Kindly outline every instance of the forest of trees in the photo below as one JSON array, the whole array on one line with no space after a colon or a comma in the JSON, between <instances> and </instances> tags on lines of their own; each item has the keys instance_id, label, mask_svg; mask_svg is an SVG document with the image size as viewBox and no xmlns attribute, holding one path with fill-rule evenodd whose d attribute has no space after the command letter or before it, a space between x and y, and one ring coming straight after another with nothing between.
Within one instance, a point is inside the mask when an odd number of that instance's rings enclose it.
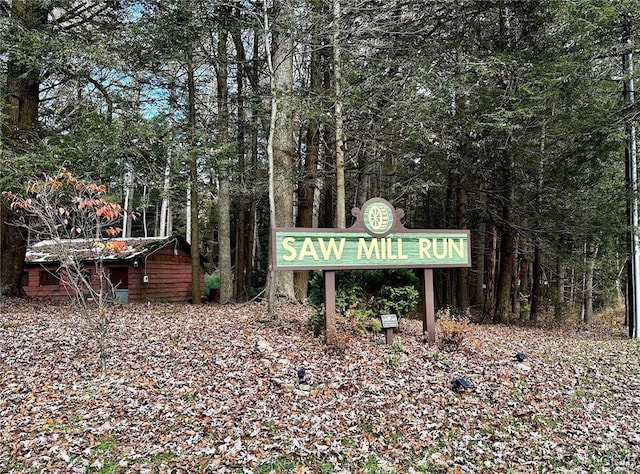
<instances>
[{"instance_id":1,"label":"forest of trees","mask_svg":"<svg viewBox=\"0 0 640 474\"><path fill-rule=\"evenodd\" d=\"M349 210L378 195L404 210L406 228L472 230L472 268L436 270L436 305L476 310L498 322L520 319L535 321L545 314L561 322L571 313L589 322L597 310L624 302L629 227L626 208L630 196L624 159L630 124L638 121L640 107L627 90L634 72L632 53L639 53L640 0L480 0L419 2L403 0L271 0L267 2L228 0L111 0L91 3L72 0L0 0L0 75L2 118L0 191L21 191L29 180L64 167L74 174L108 186L110 198L139 216L122 224L125 236L185 235L194 245L194 257L205 255L209 272L220 274L220 302L244 301L267 282L269 227L347 227L353 223ZM29 236L10 224L12 212L3 201L1 215L2 295L20 295L21 264ZM308 274L280 272L275 283L278 298L301 301L307 293Z\"/></svg>"}]
</instances>

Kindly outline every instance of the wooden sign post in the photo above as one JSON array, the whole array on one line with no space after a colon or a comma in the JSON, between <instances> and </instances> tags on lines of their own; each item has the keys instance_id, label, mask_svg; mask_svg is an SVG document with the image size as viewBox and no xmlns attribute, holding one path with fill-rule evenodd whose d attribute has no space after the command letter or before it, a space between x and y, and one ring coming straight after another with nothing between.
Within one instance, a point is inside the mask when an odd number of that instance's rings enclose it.
<instances>
[{"instance_id":1,"label":"wooden sign post","mask_svg":"<svg viewBox=\"0 0 640 474\"><path fill-rule=\"evenodd\" d=\"M435 311L433 281L433 268L470 267L470 232L466 230L430 230L406 229L401 222L405 211L393 207L389 202L381 198L372 198L360 208L353 208L351 212L356 219L354 225L347 229L319 228L276 228L272 230L272 260L274 270L323 270L325 279L325 312L330 315L335 315L335 270L398 268L422 268L421 283L421 308L423 324L423 333L430 343L435 343Z\"/></svg>"},{"instance_id":2,"label":"wooden sign post","mask_svg":"<svg viewBox=\"0 0 640 474\"><path fill-rule=\"evenodd\" d=\"M398 326L398 319L396 314L386 314L380 316L382 328L385 330L385 341L387 345L391 345L393 341L393 337L394 331Z\"/></svg>"}]
</instances>

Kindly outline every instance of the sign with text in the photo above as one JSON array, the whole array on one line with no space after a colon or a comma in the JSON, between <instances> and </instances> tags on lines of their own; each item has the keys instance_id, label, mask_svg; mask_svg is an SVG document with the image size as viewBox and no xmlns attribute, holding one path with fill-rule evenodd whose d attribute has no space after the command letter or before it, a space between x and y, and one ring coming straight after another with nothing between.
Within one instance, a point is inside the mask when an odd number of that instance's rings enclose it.
<instances>
[{"instance_id":1,"label":"sign with text","mask_svg":"<svg viewBox=\"0 0 640 474\"><path fill-rule=\"evenodd\" d=\"M384 314L380 316L381 320L381 324L383 329L397 328L398 326L398 319L396 314Z\"/></svg>"},{"instance_id":2,"label":"sign with text","mask_svg":"<svg viewBox=\"0 0 640 474\"><path fill-rule=\"evenodd\" d=\"M394 209L387 201L380 198L373 198L363 205L362 209L354 208L351 213L357 218L355 224L350 229L323 229L275 228L272 235L273 261L275 270L307 270L316 269L333 270L346 269L466 267L470 266L469 231L463 230L417 230L404 228L400 221L404 214L402 210Z\"/></svg>"}]
</instances>

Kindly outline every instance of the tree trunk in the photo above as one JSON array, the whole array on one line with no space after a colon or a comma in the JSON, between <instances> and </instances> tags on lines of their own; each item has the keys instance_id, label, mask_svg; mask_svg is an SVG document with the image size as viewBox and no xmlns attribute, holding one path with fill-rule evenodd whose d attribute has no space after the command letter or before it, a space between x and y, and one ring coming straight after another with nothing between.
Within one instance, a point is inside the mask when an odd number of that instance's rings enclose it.
<instances>
[{"instance_id":1,"label":"tree trunk","mask_svg":"<svg viewBox=\"0 0 640 474\"><path fill-rule=\"evenodd\" d=\"M458 172L459 161L452 157L454 165L448 169L445 193L442 210L444 218L444 226L447 228L453 228L457 226L457 210L458 197L457 192L460 180L460 175ZM454 288L456 281L457 272L452 268L446 268L440 271L442 292L442 303L458 309L457 292Z\"/></svg>"},{"instance_id":2,"label":"tree trunk","mask_svg":"<svg viewBox=\"0 0 640 474\"><path fill-rule=\"evenodd\" d=\"M197 158L195 138L196 116L195 91L195 86L193 56L190 50L187 59L188 114L190 131L191 138L190 143L189 171L190 173L190 201L191 205L189 219L191 229L190 233L192 290L192 304L199 304L201 300L200 269L200 228L198 216L198 181Z\"/></svg>"},{"instance_id":3,"label":"tree trunk","mask_svg":"<svg viewBox=\"0 0 640 474\"><path fill-rule=\"evenodd\" d=\"M566 313L564 306L564 302L566 271L565 266L561 263L558 257L556 265L556 270L557 276L554 294L554 320L557 322L564 322Z\"/></svg>"},{"instance_id":4,"label":"tree trunk","mask_svg":"<svg viewBox=\"0 0 640 474\"><path fill-rule=\"evenodd\" d=\"M526 273L526 268L528 267L528 263L525 259L519 260L518 256L525 253L519 248L522 244L522 239L517 237L516 236L514 246L513 273L513 277L511 297L512 302L511 313L515 317L519 319L521 318L521 303L520 296L522 288L522 278Z\"/></svg>"},{"instance_id":5,"label":"tree trunk","mask_svg":"<svg viewBox=\"0 0 640 474\"><path fill-rule=\"evenodd\" d=\"M515 242L515 234L507 228L502 230L500 238L500 260L497 283L496 294L496 306L494 316L495 321L501 323L509 322L512 315L511 294L512 290Z\"/></svg>"},{"instance_id":6,"label":"tree trunk","mask_svg":"<svg viewBox=\"0 0 640 474\"><path fill-rule=\"evenodd\" d=\"M496 304L495 299L496 277L497 255L497 230L495 226L491 227L490 252L487 273L484 310L484 313L488 315L494 315Z\"/></svg>"},{"instance_id":7,"label":"tree trunk","mask_svg":"<svg viewBox=\"0 0 640 474\"><path fill-rule=\"evenodd\" d=\"M246 237L244 245L246 258L244 268L244 292L248 300L251 294L254 260L256 258L257 248L256 243L260 241L257 237L257 228L256 199L253 193L247 191L247 196L246 200L248 204L245 208L245 221ZM258 162L258 119L260 115L258 109L261 105L254 101L251 106L250 119L251 124L250 128L248 165L249 169L254 170ZM258 62L256 59L256 65L252 70L252 86L258 89ZM254 58L258 58L258 40L254 41ZM253 176L250 172L250 177L247 183L249 190L253 189Z\"/></svg>"},{"instance_id":8,"label":"tree trunk","mask_svg":"<svg viewBox=\"0 0 640 474\"><path fill-rule=\"evenodd\" d=\"M12 297L23 296L22 289L22 277L27 244L27 238L26 231L21 227L11 225L11 223L17 216L10 210L4 197L0 197L0 295L3 297L7 296Z\"/></svg>"},{"instance_id":9,"label":"tree trunk","mask_svg":"<svg viewBox=\"0 0 640 474\"><path fill-rule=\"evenodd\" d=\"M499 183L503 190L501 194L501 201L502 211L500 229L500 259L496 293L496 306L494 316L495 321L501 323L508 323L512 315L511 297L513 289L516 259L516 236L513 225L514 188L513 179L514 156L506 149L502 162L502 175Z\"/></svg>"},{"instance_id":10,"label":"tree trunk","mask_svg":"<svg viewBox=\"0 0 640 474\"><path fill-rule=\"evenodd\" d=\"M148 231L148 223L147 218L148 212L148 203L149 199L148 194L149 191L146 182L143 186L142 201L143 204L142 209L142 216L143 238L149 238Z\"/></svg>"},{"instance_id":11,"label":"tree trunk","mask_svg":"<svg viewBox=\"0 0 640 474\"><path fill-rule=\"evenodd\" d=\"M254 182L253 176L257 160L258 140L257 133L257 102L253 100L248 108L245 102L245 79L249 80L252 89L258 89L258 70L256 63L259 54L258 47L260 43L256 35L253 41L253 62L250 66L246 56L245 45L240 28L232 28L232 37L236 47L237 61L237 133L239 173L240 187L238 201L236 241L235 288L235 299L241 301L247 301L251 295L254 249L254 241L256 213L255 199L253 194ZM232 21L232 27L241 25L240 21ZM232 11L239 13L238 8Z\"/></svg>"},{"instance_id":12,"label":"tree trunk","mask_svg":"<svg viewBox=\"0 0 640 474\"><path fill-rule=\"evenodd\" d=\"M11 48L8 57L6 73L6 88L3 95L1 104L6 118L2 122L2 129L3 141L10 139L18 139L24 132L37 126L39 109L40 71L40 66L33 60L34 52L28 50L30 42L26 41L14 45L16 49ZM23 29L28 33L42 30L46 26L48 10L41 8L39 3L22 0L15 0L9 3L9 28L12 33L8 36L17 37ZM20 50L23 45L26 51Z\"/></svg>"},{"instance_id":13,"label":"tree trunk","mask_svg":"<svg viewBox=\"0 0 640 474\"><path fill-rule=\"evenodd\" d=\"M236 59L237 73L236 77L237 97L237 138L236 136L238 167L240 186L238 200L238 208L236 212L236 252L235 257L234 292L236 301L247 301L249 297L249 288L245 287L247 262L252 257L247 248L249 237L247 230L248 219L247 210L250 200L250 196L247 189L247 182L250 177L247 154L247 147L245 142L246 120L248 114L245 109L244 90L246 54L239 29L234 29L230 34L236 46Z\"/></svg>"},{"instance_id":14,"label":"tree trunk","mask_svg":"<svg viewBox=\"0 0 640 474\"><path fill-rule=\"evenodd\" d=\"M171 180L170 182L171 170L171 143L170 141L167 147L167 153L163 181L162 198L160 210L160 222L158 236L164 237L170 235L169 221L170 209L170 188Z\"/></svg>"},{"instance_id":15,"label":"tree trunk","mask_svg":"<svg viewBox=\"0 0 640 474\"><path fill-rule=\"evenodd\" d=\"M132 167L130 163L125 163L124 188L124 207L123 224L122 237L126 238L131 237L133 219L133 215L134 183L134 177Z\"/></svg>"},{"instance_id":16,"label":"tree trunk","mask_svg":"<svg viewBox=\"0 0 640 474\"><path fill-rule=\"evenodd\" d=\"M335 214L334 197L334 187L333 178L330 173L325 173L324 186L322 213L322 218L320 221L319 227L335 227ZM331 166L326 159L325 170Z\"/></svg>"},{"instance_id":17,"label":"tree trunk","mask_svg":"<svg viewBox=\"0 0 640 474\"><path fill-rule=\"evenodd\" d=\"M569 311L571 314L575 310L576 300L576 289L575 284L576 286L575 268L571 268L570 278L569 295Z\"/></svg>"},{"instance_id":18,"label":"tree trunk","mask_svg":"<svg viewBox=\"0 0 640 474\"><path fill-rule=\"evenodd\" d=\"M233 301L233 295L234 285L232 268L231 247L230 202L231 198L228 168L228 157L222 157L225 163L221 163L219 169L218 224L218 261L220 276L220 303L225 304Z\"/></svg>"},{"instance_id":19,"label":"tree trunk","mask_svg":"<svg viewBox=\"0 0 640 474\"><path fill-rule=\"evenodd\" d=\"M21 61L23 57L33 58L28 51L21 51L23 43L19 42L8 54L6 66L6 82L0 101L0 105L4 118L0 123L0 148L0 154L8 153L7 150L19 150L23 137L38 126L40 78L40 68L36 61ZM22 276L27 243L27 233L22 229L10 224L18 217L6 204L5 199L0 199L0 273L0 295L5 296L22 296ZM46 26L48 12L36 3L23 0L15 0L9 3L9 28L15 33L25 30L30 31L40 30ZM28 41L23 45L28 49Z\"/></svg>"},{"instance_id":20,"label":"tree trunk","mask_svg":"<svg viewBox=\"0 0 640 474\"><path fill-rule=\"evenodd\" d=\"M485 252L486 230L486 224L482 221L476 229L472 229L472 249L473 267L475 270L475 280L472 287L473 293L471 296L471 304L474 306L480 306L484 303L485 285Z\"/></svg>"},{"instance_id":21,"label":"tree trunk","mask_svg":"<svg viewBox=\"0 0 640 474\"><path fill-rule=\"evenodd\" d=\"M534 253L532 279L530 317L531 322L537 322L540 303L542 302L542 284L541 280L542 272L542 252L540 238L534 237ZM545 151L547 130L547 123L545 118L542 125L542 131L540 141L540 148L537 187L536 208L540 209L543 193L543 180L545 164ZM539 219L536 219L536 227L540 226ZM554 115L555 111L553 106L550 114Z\"/></svg>"},{"instance_id":22,"label":"tree trunk","mask_svg":"<svg viewBox=\"0 0 640 474\"><path fill-rule=\"evenodd\" d=\"M585 248L586 269L585 274L584 309L584 322L588 324L592 322L593 318L593 300L594 278L595 263L598 251L598 246L590 242Z\"/></svg>"},{"instance_id":23,"label":"tree trunk","mask_svg":"<svg viewBox=\"0 0 640 474\"><path fill-rule=\"evenodd\" d=\"M313 228L314 199L316 193L317 171L320 154L320 125L317 114L313 114L307 126L306 137L306 151L302 181L298 188L298 210L296 227ZM315 98L321 97L322 77L319 49L313 49L310 58L310 93ZM309 276L309 271L294 272L294 283L297 300L302 301L307 297ZM320 43L319 32L315 31L313 36L317 39L315 43ZM320 14L317 1L314 5L315 13Z\"/></svg>"},{"instance_id":24,"label":"tree trunk","mask_svg":"<svg viewBox=\"0 0 640 474\"><path fill-rule=\"evenodd\" d=\"M231 234L230 203L231 199L229 177L229 155L226 149L229 139L229 129L227 49L228 29L224 21L220 28L217 50L219 63L216 69L218 114L218 126L219 146L224 149L218 156L219 188L218 211L218 232L219 250L218 254L220 277L220 303L225 304L233 301L233 280L231 250ZM222 7L227 14L222 17L228 17L230 13L228 7Z\"/></svg>"},{"instance_id":25,"label":"tree trunk","mask_svg":"<svg viewBox=\"0 0 640 474\"><path fill-rule=\"evenodd\" d=\"M637 145L636 128L636 119L628 118L625 124L625 171L628 196L627 212L628 230L628 249L629 254L628 267L628 284L627 313L626 318L631 339L640 339L640 236L638 235L639 215L638 191L640 187L638 181ZM629 14L625 17L623 38L625 51L622 58L624 77L624 99L626 104L631 105L636 103L634 77L634 30L636 26L633 22L633 16Z\"/></svg>"},{"instance_id":26,"label":"tree trunk","mask_svg":"<svg viewBox=\"0 0 640 474\"><path fill-rule=\"evenodd\" d=\"M530 308L530 320L533 322L537 322L538 318L539 306L540 301L542 301L541 268L542 264L542 252L539 241L537 239L534 245L534 255L532 273L531 303Z\"/></svg>"},{"instance_id":27,"label":"tree trunk","mask_svg":"<svg viewBox=\"0 0 640 474\"><path fill-rule=\"evenodd\" d=\"M274 194L276 227L293 227L293 200L295 180L295 149L293 125L293 110L291 98L293 86L293 39L292 35L293 7L291 0L282 0L277 21L278 24L273 54L273 75L272 79L276 95L279 99L276 110L275 125L273 136ZM277 271L273 276L275 283L275 298L287 301L296 301L293 280L293 271Z\"/></svg>"},{"instance_id":28,"label":"tree trunk","mask_svg":"<svg viewBox=\"0 0 640 474\"><path fill-rule=\"evenodd\" d=\"M336 141L335 145L336 155L336 160L335 164L336 172L336 226L339 228L346 228L346 217L345 176L344 163L345 159L344 150L344 133L342 107L342 72L340 35L341 31L341 19L340 0L333 0L333 43L334 59L333 63L334 69L335 102L334 112L335 114L335 135Z\"/></svg>"},{"instance_id":29,"label":"tree trunk","mask_svg":"<svg viewBox=\"0 0 640 474\"><path fill-rule=\"evenodd\" d=\"M466 310L469 306L469 298L468 283L469 269L466 267L456 269L457 280L456 284L457 296L457 306L461 309ZM464 183L460 183L457 192L457 202L458 228L463 229L467 228L467 200L468 198Z\"/></svg>"},{"instance_id":30,"label":"tree trunk","mask_svg":"<svg viewBox=\"0 0 640 474\"><path fill-rule=\"evenodd\" d=\"M360 207L369 199L374 196L371 195L371 171L368 158L365 153L360 153L358 159L358 174L357 189L356 191L357 195L355 201L357 206Z\"/></svg>"}]
</instances>

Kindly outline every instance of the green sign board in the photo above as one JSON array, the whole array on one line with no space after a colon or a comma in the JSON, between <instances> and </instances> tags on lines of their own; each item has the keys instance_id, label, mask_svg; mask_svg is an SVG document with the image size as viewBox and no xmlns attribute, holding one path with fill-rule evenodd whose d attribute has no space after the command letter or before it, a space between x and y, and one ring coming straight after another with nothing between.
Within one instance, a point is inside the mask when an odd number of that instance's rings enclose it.
<instances>
[{"instance_id":1,"label":"green sign board","mask_svg":"<svg viewBox=\"0 0 640 474\"><path fill-rule=\"evenodd\" d=\"M325 229L275 228L272 235L273 261L275 270L298 270L321 269L330 270L353 269L392 268L396 267L409 268L470 267L469 230L423 230L407 229L399 222L404 214L402 210L396 210L386 201L380 198L374 198L363 205L362 209L354 208L352 212L356 218L356 222L350 229Z\"/></svg>"}]
</instances>

